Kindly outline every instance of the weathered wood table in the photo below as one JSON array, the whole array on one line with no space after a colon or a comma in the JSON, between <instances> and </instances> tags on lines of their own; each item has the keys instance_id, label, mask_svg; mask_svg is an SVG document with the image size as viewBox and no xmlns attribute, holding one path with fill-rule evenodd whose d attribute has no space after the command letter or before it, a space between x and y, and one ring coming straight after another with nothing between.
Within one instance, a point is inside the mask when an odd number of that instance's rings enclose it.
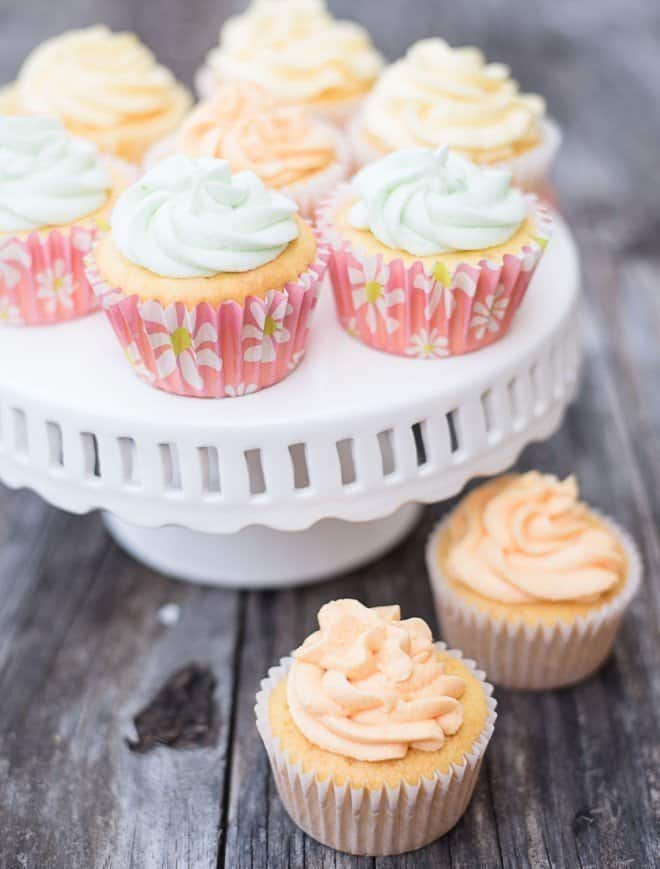
<instances>
[{"instance_id":1,"label":"weathered wood table","mask_svg":"<svg viewBox=\"0 0 660 869\"><path fill-rule=\"evenodd\" d=\"M660 351L660 216L659 7L655 0L560 3L535 0L484 0L480 3L438 3L431 0L332 2L333 11L362 18L392 58L421 35L442 34L455 44L477 43L493 58L509 62L525 88L542 92L566 133L557 179L563 207L581 246L588 304L585 319L586 368L579 399L556 438L527 450L519 464L564 474L576 472L588 500L627 526L639 541L647 567L644 589L631 608L614 655L599 675L574 690L539 695L498 691L500 717L473 802L460 825L439 843L412 855L389 859L353 859L318 846L289 822L275 792L253 721L254 693L266 669L313 629L319 604L336 596L356 596L370 604L399 601L407 612L434 621L423 561L425 537L448 505L431 508L412 537L392 555L348 577L299 590L265 594L210 590L165 579L133 562L111 543L97 515L75 518L50 508L32 493L0 490L0 866L4 869L123 869L130 867L478 867L651 867L660 865ZM52 32L103 18L110 26L136 29L167 64L188 81L226 14L240 4L212 0L137 0L4 3L0 4L0 78L8 79L29 47ZM183 751L160 748L144 756L127 750L132 718L174 670L190 661L208 662L218 679L219 731L214 747ZM179 623L164 627L157 614L167 602L180 606Z\"/></svg>"}]
</instances>

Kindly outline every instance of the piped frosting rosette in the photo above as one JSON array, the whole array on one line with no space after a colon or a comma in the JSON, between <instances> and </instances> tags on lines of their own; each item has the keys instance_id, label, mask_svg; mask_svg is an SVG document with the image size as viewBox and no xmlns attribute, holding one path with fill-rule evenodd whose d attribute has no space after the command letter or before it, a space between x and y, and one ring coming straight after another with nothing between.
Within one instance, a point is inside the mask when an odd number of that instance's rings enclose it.
<instances>
[{"instance_id":1,"label":"piped frosting rosette","mask_svg":"<svg viewBox=\"0 0 660 869\"><path fill-rule=\"evenodd\" d=\"M147 155L145 165L149 167L173 153L227 159L234 171L251 171L258 175L267 186L293 199L303 217L310 218L318 202L350 175L350 156L344 137L337 129L300 107L278 105L266 90L245 82L230 82L222 85L210 100L200 103L189 115L177 134L157 144Z\"/></svg>"},{"instance_id":2,"label":"piped frosting rosette","mask_svg":"<svg viewBox=\"0 0 660 869\"><path fill-rule=\"evenodd\" d=\"M227 81L249 81L268 89L280 104L307 106L332 123L342 125L350 118L374 83L382 67L382 59L371 43L367 30L355 22L335 20L321 0L255 0L244 13L228 19L221 31L219 45L211 51L196 78L197 89L202 100L212 96L217 87Z\"/></svg>"},{"instance_id":3,"label":"piped frosting rosette","mask_svg":"<svg viewBox=\"0 0 660 869\"><path fill-rule=\"evenodd\" d=\"M420 619L401 620L398 606L368 608L354 600L335 600L319 611L319 630L267 675L257 696L255 709L257 726L270 760L279 795L294 822L313 838L337 850L360 855L381 856L415 850L439 838L457 823L469 803L496 718L492 688L472 661L462 659L461 652L449 651L443 643L433 643L428 625ZM446 770L419 777L415 784L407 780L403 765L399 784L351 786L347 781L340 785L330 766L323 775L291 755L273 730L269 707L273 693L284 679L291 720L310 744L340 759L342 772L353 764L403 763L409 751L436 753L463 725L464 679L447 673L441 655L461 660L469 674L481 682L487 706L482 728L461 757Z\"/></svg>"},{"instance_id":4,"label":"piped frosting rosette","mask_svg":"<svg viewBox=\"0 0 660 869\"><path fill-rule=\"evenodd\" d=\"M85 275L84 260L100 231L106 229L113 188L123 179L127 183L132 173L130 167L102 158L92 143L71 136L56 120L32 117L1 117L0 122L0 322L12 325L41 325L65 321L90 313L98 308L98 302Z\"/></svg>"},{"instance_id":5,"label":"piped frosting rosette","mask_svg":"<svg viewBox=\"0 0 660 869\"><path fill-rule=\"evenodd\" d=\"M511 174L505 170L482 168L444 148L439 150L413 149L393 153L363 169L350 184L339 188L317 211L317 227L332 250L329 269L339 320L347 331L376 349L413 358L436 359L480 350L505 335L523 299L550 236L550 215L533 199L511 186Z\"/></svg>"},{"instance_id":6,"label":"piped frosting rosette","mask_svg":"<svg viewBox=\"0 0 660 869\"><path fill-rule=\"evenodd\" d=\"M351 126L350 140L357 165L363 166L394 150L416 147L436 147L444 145L478 163L488 165L503 165L511 171L516 184L524 189L537 192L541 190L560 143L560 130L545 114L545 101L539 95L521 93L507 66L500 63L487 63L481 51L472 47L451 48L443 39L433 38L416 42L403 57L387 68Z\"/></svg>"},{"instance_id":7,"label":"piped frosting rosette","mask_svg":"<svg viewBox=\"0 0 660 869\"><path fill-rule=\"evenodd\" d=\"M124 259L163 281L160 293L129 291L104 279L94 253L87 257L87 274L128 360L137 375L152 386L181 395L220 398L247 395L278 382L295 369L303 357L309 337L309 327L327 264L328 251L318 243L315 256L293 280L260 294L244 293L240 299L191 302L182 290L180 281L248 275L276 260L300 232L295 203L267 189L252 172L232 174L227 161L176 156L156 166L118 200L112 222L112 241Z\"/></svg>"},{"instance_id":8,"label":"piped frosting rosette","mask_svg":"<svg viewBox=\"0 0 660 869\"><path fill-rule=\"evenodd\" d=\"M140 162L146 150L151 144L177 127L190 105L190 95L166 68L158 64L152 52L133 33L115 33L102 25L65 32L42 43L27 57L7 95L11 97L15 111L20 114L45 115L58 118L71 133L95 142L102 151L136 164Z\"/></svg>"},{"instance_id":9,"label":"piped frosting rosette","mask_svg":"<svg viewBox=\"0 0 660 869\"><path fill-rule=\"evenodd\" d=\"M483 485L465 497L456 510L433 531L427 546L427 564L443 634L451 644L461 643L466 653L476 658L496 684L524 690L550 690L575 683L589 676L602 664L611 651L625 611L638 589L641 579L641 562L636 546L627 533L613 521L598 514L579 501L577 483L573 477L560 481L550 474L532 473L507 476Z\"/></svg>"}]
</instances>

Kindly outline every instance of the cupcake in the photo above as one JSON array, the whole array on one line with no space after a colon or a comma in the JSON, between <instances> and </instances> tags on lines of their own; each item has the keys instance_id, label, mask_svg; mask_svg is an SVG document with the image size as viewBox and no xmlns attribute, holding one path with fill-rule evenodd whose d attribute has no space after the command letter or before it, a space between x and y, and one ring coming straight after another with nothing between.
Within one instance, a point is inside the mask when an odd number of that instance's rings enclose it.
<instances>
[{"instance_id":1,"label":"cupcake","mask_svg":"<svg viewBox=\"0 0 660 869\"><path fill-rule=\"evenodd\" d=\"M44 42L29 55L19 71L16 82L0 94L0 105L15 113L56 116L72 133L95 142L103 152L112 153L129 162L139 163L148 147L178 126L190 106L190 96L186 89L176 81L170 72L158 64L152 52L132 33L114 33L103 25L67 32Z\"/></svg>"},{"instance_id":2,"label":"cupcake","mask_svg":"<svg viewBox=\"0 0 660 869\"><path fill-rule=\"evenodd\" d=\"M311 218L318 202L349 176L349 157L343 138L336 129L300 107L276 105L266 92L253 85L233 82L222 86L211 100L200 103L191 113L177 134L155 148L148 156L147 165L152 165L166 152L227 159L234 171L251 171L258 175L267 187L279 191L295 201L303 218Z\"/></svg>"},{"instance_id":3,"label":"cupcake","mask_svg":"<svg viewBox=\"0 0 660 869\"><path fill-rule=\"evenodd\" d=\"M253 0L247 11L228 20L221 30L219 45L210 52L204 65L197 74L197 88L202 99L209 98L220 83L235 79L254 82L268 89L278 102L303 106L313 110L329 121L342 125L351 117L373 85L382 67L381 57L374 48L365 29L354 22L334 20L322 0Z\"/></svg>"},{"instance_id":4,"label":"cupcake","mask_svg":"<svg viewBox=\"0 0 660 869\"><path fill-rule=\"evenodd\" d=\"M112 231L101 240L88 260L88 275L131 365L141 379L160 389L182 395L218 398L252 393L284 378L300 362L307 344L309 324L327 262L327 252L317 243L310 226L297 215L295 203L277 192L267 190L257 176L247 171L232 175L228 161L178 155L161 162L119 197L112 215Z\"/></svg>"},{"instance_id":5,"label":"cupcake","mask_svg":"<svg viewBox=\"0 0 660 869\"><path fill-rule=\"evenodd\" d=\"M100 232L109 228L109 215L117 194L132 178L130 167L101 156L93 143L73 136L55 119L0 115L0 322L16 325L39 325L64 321L95 311L99 305L86 277L83 260Z\"/></svg>"},{"instance_id":6,"label":"cupcake","mask_svg":"<svg viewBox=\"0 0 660 869\"><path fill-rule=\"evenodd\" d=\"M391 353L426 359L440 358L475 351L501 338L507 332L545 247L550 227L546 213L512 185L508 170L480 167L444 148L435 151L428 149L410 149L393 153L366 167L320 206L317 216L318 229L331 248L330 273L339 319L344 328L370 346Z\"/></svg>"},{"instance_id":7,"label":"cupcake","mask_svg":"<svg viewBox=\"0 0 660 869\"><path fill-rule=\"evenodd\" d=\"M548 172L561 140L557 126L545 117L545 101L538 95L521 93L507 66L497 63L487 63L482 53L476 48L451 48L444 40L435 38L420 41L411 47L404 58L388 67L365 103L361 116L355 120L351 133L351 142L357 164L364 165L389 152L407 148L447 146L478 164L504 166L510 169L516 183L524 189L538 192L543 189Z\"/></svg>"},{"instance_id":8,"label":"cupcake","mask_svg":"<svg viewBox=\"0 0 660 869\"><path fill-rule=\"evenodd\" d=\"M255 708L258 729L266 748L279 794L292 820L309 835L328 846L347 853L376 856L401 853L419 848L442 836L457 823L467 808L496 719L492 689L475 665L441 643L433 643L429 627L419 617L401 621L399 606L368 607L350 599L328 602L318 613L319 629L262 681Z\"/></svg>"},{"instance_id":9,"label":"cupcake","mask_svg":"<svg viewBox=\"0 0 660 869\"><path fill-rule=\"evenodd\" d=\"M639 588L641 564L634 544L621 529L580 502L577 483L572 476L561 482L554 476L532 472L500 477L472 491L434 532L428 544L427 560L443 635L450 644L459 643L466 653L475 658L497 684L520 689L552 689L575 683L593 673L609 655L625 610Z\"/></svg>"}]
</instances>

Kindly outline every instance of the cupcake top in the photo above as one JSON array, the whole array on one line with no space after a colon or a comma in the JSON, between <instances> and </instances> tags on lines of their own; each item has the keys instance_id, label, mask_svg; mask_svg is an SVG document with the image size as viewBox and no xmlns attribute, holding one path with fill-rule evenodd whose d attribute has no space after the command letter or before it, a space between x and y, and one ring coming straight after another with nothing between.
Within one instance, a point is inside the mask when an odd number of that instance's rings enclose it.
<instances>
[{"instance_id":1,"label":"cupcake top","mask_svg":"<svg viewBox=\"0 0 660 869\"><path fill-rule=\"evenodd\" d=\"M34 230L48 226L65 225L100 210L109 199L113 183L112 176L102 161L94 144L72 136L57 120L37 117L0 117L0 232L18 232Z\"/></svg>"},{"instance_id":2,"label":"cupcake top","mask_svg":"<svg viewBox=\"0 0 660 869\"><path fill-rule=\"evenodd\" d=\"M551 475L530 472L523 475L510 475L490 482L476 489L463 499L449 521L446 566L449 577L488 599L508 604L523 604L541 602L594 602L617 586L625 577L626 561L623 550L614 533L578 499L578 487L574 476L562 481Z\"/></svg>"},{"instance_id":3,"label":"cupcake top","mask_svg":"<svg viewBox=\"0 0 660 869\"><path fill-rule=\"evenodd\" d=\"M253 0L246 12L229 19L221 30L219 46L208 55L208 65L219 81L236 78L255 82L269 89L279 101L290 103L312 103L361 95L371 88L382 67L381 58L372 45L366 29L353 22L335 20L329 13L323 0Z\"/></svg>"},{"instance_id":4,"label":"cupcake top","mask_svg":"<svg viewBox=\"0 0 660 869\"><path fill-rule=\"evenodd\" d=\"M189 105L189 95L168 70L158 64L152 52L132 33L114 33L103 25L67 32L44 42L29 55L20 69L15 88L17 110L30 114L42 114L56 116L73 132L104 143L103 136L106 132L141 125L164 125L172 128Z\"/></svg>"},{"instance_id":5,"label":"cupcake top","mask_svg":"<svg viewBox=\"0 0 660 869\"><path fill-rule=\"evenodd\" d=\"M267 189L253 172L240 172L232 175L228 161L204 157L194 158L178 155L165 160L148 172L118 198L112 217L112 238L116 247L128 261L161 276L179 278L208 277L222 273L236 273L254 270L276 259L299 234L296 205L283 195Z\"/></svg>"},{"instance_id":6,"label":"cupcake top","mask_svg":"<svg viewBox=\"0 0 660 869\"><path fill-rule=\"evenodd\" d=\"M529 209L524 195L511 185L511 173L505 170L480 167L444 147L436 150L418 148L394 152L367 166L356 175L351 184L359 197L349 212L349 224L356 229L369 231L386 247L416 256L431 256L453 251L476 251L503 244L515 235L525 220Z\"/></svg>"},{"instance_id":7,"label":"cupcake top","mask_svg":"<svg viewBox=\"0 0 660 869\"><path fill-rule=\"evenodd\" d=\"M225 84L211 101L202 103L192 112L178 134L175 146L178 150L189 155L223 158L228 160L234 171L253 171L271 188L282 188L302 182L326 169L337 160L337 137L328 127L299 107L276 105L264 90L244 83Z\"/></svg>"},{"instance_id":8,"label":"cupcake top","mask_svg":"<svg viewBox=\"0 0 660 869\"><path fill-rule=\"evenodd\" d=\"M476 48L466 47L453 49L444 40L435 38L421 41L412 46L404 57L387 68L366 102L363 119L363 132L385 151L419 146L428 147L447 145L481 162L495 162L507 159L538 143L540 138L539 123L545 112L545 102L540 96L520 93L518 83L511 78L509 68L503 64L486 62L482 53Z\"/></svg>"},{"instance_id":9,"label":"cupcake top","mask_svg":"<svg viewBox=\"0 0 660 869\"><path fill-rule=\"evenodd\" d=\"M363 761L381 761L405 757L410 748L430 752L440 750L447 736L457 733L463 724L463 710L460 699L466 689L463 678L448 674L433 645L431 631L423 620L416 618L401 620L399 606L367 608L356 600L345 599L331 602L322 607L318 614L319 629L296 650L287 685L287 699L291 715L298 728L311 743L330 752Z\"/></svg>"}]
</instances>

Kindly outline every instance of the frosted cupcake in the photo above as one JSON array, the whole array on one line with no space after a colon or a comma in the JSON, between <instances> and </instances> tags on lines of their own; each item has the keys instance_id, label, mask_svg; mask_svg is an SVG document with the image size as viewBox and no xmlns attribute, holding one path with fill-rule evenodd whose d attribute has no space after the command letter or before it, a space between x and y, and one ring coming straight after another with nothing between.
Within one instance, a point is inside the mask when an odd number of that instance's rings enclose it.
<instances>
[{"instance_id":1,"label":"frosted cupcake","mask_svg":"<svg viewBox=\"0 0 660 869\"><path fill-rule=\"evenodd\" d=\"M641 564L634 544L616 525L580 503L577 484L573 476L561 482L554 476L534 472L500 477L472 491L434 532L428 544L427 559L443 634L451 644L457 643L483 666L495 683L522 689L552 689L577 682L594 672L609 655L625 610L639 588Z\"/></svg>"},{"instance_id":2,"label":"frosted cupcake","mask_svg":"<svg viewBox=\"0 0 660 869\"><path fill-rule=\"evenodd\" d=\"M83 258L99 234L108 228L110 211L118 193L131 179L130 170L122 164L103 159L93 143L74 137L57 121L45 118L0 116L0 322L16 325L37 325L65 321L91 312L100 307L85 275Z\"/></svg>"},{"instance_id":3,"label":"frosted cupcake","mask_svg":"<svg viewBox=\"0 0 660 869\"><path fill-rule=\"evenodd\" d=\"M546 213L512 185L509 171L480 167L447 150L412 149L393 153L364 168L349 185L345 185L320 207L317 216L319 230L331 248L330 273L339 318L344 328L370 346L390 353L433 359L475 351L501 338L509 329L545 247L550 227Z\"/></svg>"},{"instance_id":4,"label":"frosted cupcake","mask_svg":"<svg viewBox=\"0 0 660 869\"><path fill-rule=\"evenodd\" d=\"M292 820L313 838L340 851L375 856L401 853L419 848L442 836L457 823L469 803L496 718L492 689L472 663L440 643L434 644L429 627L419 617L401 621L399 606L367 607L353 599L328 602L318 613L319 629L268 674L256 699L257 726L268 753L279 794Z\"/></svg>"},{"instance_id":5,"label":"frosted cupcake","mask_svg":"<svg viewBox=\"0 0 660 869\"><path fill-rule=\"evenodd\" d=\"M190 107L190 96L167 69L158 64L152 52L132 33L114 33L103 25L70 31L44 42L27 57L14 84L3 92L0 103L20 114L47 115L57 117L73 134L92 140L103 152L112 153L129 162L138 163L149 146L177 127Z\"/></svg>"},{"instance_id":6,"label":"frosted cupcake","mask_svg":"<svg viewBox=\"0 0 660 869\"><path fill-rule=\"evenodd\" d=\"M322 0L253 0L247 11L228 20L221 30L219 45L211 51L197 76L197 88L202 99L209 98L220 83L235 79L253 82L270 90L278 102L305 106L333 122L342 125L351 117L373 85L382 67L381 57L374 48L365 29L354 22L334 20Z\"/></svg>"},{"instance_id":7,"label":"frosted cupcake","mask_svg":"<svg viewBox=\"0 0 660 869\"><path fill-rule=\"evenodd\" d=\"M405 148L446 146L480 164L505 166L511 170L516 184L527 190L541 191L559 145L560 135L557 126L546 118L544 98L534 94L522 94L508 67L498 63L488 63L477 48L451 48L445 41L435 38L420 41L410 48L405 57L388 67L365 103L363 112L353 125L351 142L358 165L364 165L389 152Z\"/></svg>"},{"instance_id":8,"label":"frosted cupcake","mask_svg":"<svg viewBox=\"0 0 660 869\"><path fill-rule=\"evenodd\" d=\"M311 314L315 306L327 259L326 250L317 244L312 230L297 214L295 203L275 191L267 190L257 176L247 171L232 175L228 162L210 158L190 158L180 155L161 162L119 197L112 215L112 232L100 241L88 263L88 274L132 367L143 380L163 390L184 395L217 398L248 394L279 381L298 365L306 348Z\"/></svg>"},{"instance_id":9,"label":"frosted cupcake","mask_svg":"<svg viewBox=\"0 0 660 869\"><path fill-rule=\"evenodd\" d=\"M336 129L300 107L276 105L266 90L246 83L233 82L221 86L213 99L201 103L191 112L178 133L153 148L144 164L152 165L169 152L227 159L234 171L252 171L262 179L267 187L277 190L295 201L303 218L311 217L318 201L349 176L349 156L343 137Z\"/></svg>"}]
</instances>

